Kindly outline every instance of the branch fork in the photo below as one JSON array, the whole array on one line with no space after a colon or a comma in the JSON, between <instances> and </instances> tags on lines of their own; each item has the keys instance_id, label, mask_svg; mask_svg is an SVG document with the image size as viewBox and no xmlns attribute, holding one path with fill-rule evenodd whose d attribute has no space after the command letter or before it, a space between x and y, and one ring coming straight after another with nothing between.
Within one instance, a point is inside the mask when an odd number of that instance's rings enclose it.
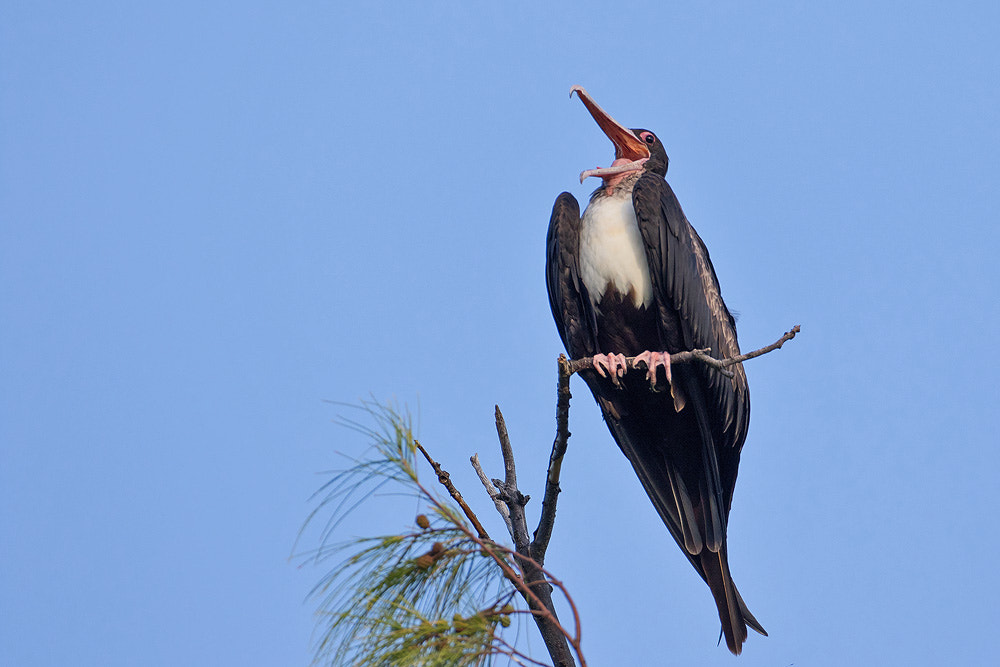
<instances>
[{"instance_id":1,"label":"branch fork","mask_svg":"<svg viewBox=\"0 0 1000 667\"><path fill-rule=\"evenodd\" d=\"M493 483L495 484L498 491L498 498L509 506L512 503L524 507L530 499L530 496L522 494L516 487L509 487L504 481L497 479L492 479Z\"/></svg>"}]
</instances>

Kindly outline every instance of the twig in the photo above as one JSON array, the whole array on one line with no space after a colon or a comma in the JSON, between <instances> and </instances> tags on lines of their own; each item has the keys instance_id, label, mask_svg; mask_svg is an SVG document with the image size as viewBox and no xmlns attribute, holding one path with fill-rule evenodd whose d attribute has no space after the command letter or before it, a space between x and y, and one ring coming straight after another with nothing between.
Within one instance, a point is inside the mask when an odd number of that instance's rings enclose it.
<instances>
[{"instance_id":1,"label":"twig","mask_svg":"<svg viewBox=\"0 0 1000 667\"><path fill-rule=\"evenodd\" d=\"M471 463L486 491L494 503L498 512L503 519L507 527L508 531L513 541L514 534L509 511L505 503L500 497L500 493L487 476L480 463L477 453L470 458Z\"/></svg>"},{"instance_id":2,"label":"twig","mask_svg":"<svg viewBox=\"0 0 1000 667\"><path fill-rule=\"evenodd\" d=\"M793 338L801 329L800 325L796 325L774 343L754 351L731 358L717 359L709 355L710 348L704 348L678 352L670 354L670 364L674 365L698 361L716 369L727 377L733 377L733 373L725 369L730 366L762 355L781 348L784 343ZM585 369L593 368L593 357L585 357L575 360L569 361L570 375ZM631 368L635 369L636 357L626 357L626 364Z\"/></svg>"},{"instance_id":3,"label":"twig","mask_svg":"<svg viewBox=\"0 0 1000 667\"><path fill-rule=\"evenodd\" d=\"M721 362L727 366L742 362L762 355L781 348L784 343L794 338L796 334L800 332L801 328L800 325L795 325L792 329L787 332L777 341L769 345L745 354L740 355L731 359L724 360Z\"/></svg>"},{"instance_id":4,"label":"twig","mask_svg":"<svg viewBox=\"0 0 1000 667\"><path fill-rule=\"evenodd\" d=\"M465 501L461 494L450 480L450 474L442 468L440 464L433 459L419 442L414 440L415 444L432 467L437 476L438 480L448 491L451 496L459 505L478 533L480 539L492 541L488 533L472 510Z\"/></svg>"}]
</instances>

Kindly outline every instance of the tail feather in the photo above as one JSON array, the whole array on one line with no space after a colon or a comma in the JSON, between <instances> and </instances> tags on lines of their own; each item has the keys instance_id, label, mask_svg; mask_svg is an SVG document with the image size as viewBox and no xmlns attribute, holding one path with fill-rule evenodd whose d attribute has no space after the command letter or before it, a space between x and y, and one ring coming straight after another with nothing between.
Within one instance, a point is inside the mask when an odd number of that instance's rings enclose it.
<instances>
[{"instance_id":1,"label":"tail feather","mask_svg":"<svg viewBox=\"0 0 1000 667\"><path fill-rule=\"evenodd\" d=\"M727 646L733 654L739 655L747 638L747 624L763 634L763 630L747 609L734 585L729 569L725 546L717 552L703 551L699 556L706 579L717 605L723 633L726 639Z\"/></svg>"},{"instance_id":2,"label":"tail feather","mask_svg":"<svg viewBox=\"0 0 1000 667\"><path fill-rule=\"evenodd\" d=\"M748 627L749 627L759 634L766 637L768 634L762 626L748 609L739 592L734 583L733 587L736 594L737 600L739 604L741 613Z\"/></svg>"}]
</instances>

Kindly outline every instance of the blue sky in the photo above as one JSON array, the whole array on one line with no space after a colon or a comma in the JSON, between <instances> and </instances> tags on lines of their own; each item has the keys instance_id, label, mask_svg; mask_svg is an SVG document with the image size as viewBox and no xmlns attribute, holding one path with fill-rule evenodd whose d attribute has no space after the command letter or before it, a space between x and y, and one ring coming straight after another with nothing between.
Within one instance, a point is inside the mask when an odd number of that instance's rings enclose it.
<instances>
[{"instance_id":1,"label":"blue sky","mask_svg":"<svg viewBox=\"0 0 1000 667\"><path fill-rule=\"evenodd\" d=\"M709 248L746 350L768 343L796 323L804 332L781 351L747 364L754 407L731 519L730 555L734 578L770 638L750 637L741 665L986 664L993 659L995 601L1000 594L996 431L997 211L1000 8L994 3L572 3L161 3L10 3L0 11L0 654L11 665L296 665L309 661L314 611L304 598L323 571L287 560L313 493L342 453L361 454L364 439L333 422L345 409L325 401L397 400L418 415L422 439L501 535L503 529L466 462L475 451L497 476L501 468L491 422L494 402L503 407L518 456L522 490L539 498L553 431L556 335L543 288L544 236L553 199L563 189L585 198L578 172L611 161L612 147L568 88L580 83L622 123L657 131L671 158L669 180ZM581 608L589 664L736 664L717 640L718 624L711 596L666 533L580 382L576 389L559 516L546 564L566 583ZM397 528L404 519L380 500L344 527L344 537Z\"/></svg>"}]
</instances>

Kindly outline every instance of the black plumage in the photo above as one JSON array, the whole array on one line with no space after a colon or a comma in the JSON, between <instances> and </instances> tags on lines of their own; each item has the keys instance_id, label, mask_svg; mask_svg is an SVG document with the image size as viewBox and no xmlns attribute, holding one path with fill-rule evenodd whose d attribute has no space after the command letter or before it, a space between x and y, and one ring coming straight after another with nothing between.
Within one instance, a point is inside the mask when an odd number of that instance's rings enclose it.
<instances>
[{"instance_id":1,"label":"black plumage","mask_svg":"<svg viewBox=\"0 0 1000 667\"><path fill-rule=\"evenodd\" d=\"M640 280L626 286L611 281L603 285L594 279L593 259L588 266L580 258L604 242L584 226L598 224L585 214L581 219L579 203L565 191L555 200L548 233L546 276L552 314L569 355L574 359L604 354L637 355L646 351L676 352L708 347L713 357L724 358L739 355L734 319L721 298L719 284L706 247L686 217L665 178L669 161L660 140L647 130L625 130L598 107L582 88L574 88L616 147L614 167L583 174L601 176L605 183L591 196L591 207L605 198L630 199L638 231L651 294L642 299ZM685 364L672 367L672 384L664 391L654 391L643 373L632 371L617 383L591 369L580 372L599 404L612 435L632 465L667 528L714 594L728 648L738 655L750 627L766 635L741 598L730 576L726 543L727 525L742 447L747 435L750 410L748 384L741 364L732 367L732 379L702 364Z\"/></svg>"}]
</instances>

